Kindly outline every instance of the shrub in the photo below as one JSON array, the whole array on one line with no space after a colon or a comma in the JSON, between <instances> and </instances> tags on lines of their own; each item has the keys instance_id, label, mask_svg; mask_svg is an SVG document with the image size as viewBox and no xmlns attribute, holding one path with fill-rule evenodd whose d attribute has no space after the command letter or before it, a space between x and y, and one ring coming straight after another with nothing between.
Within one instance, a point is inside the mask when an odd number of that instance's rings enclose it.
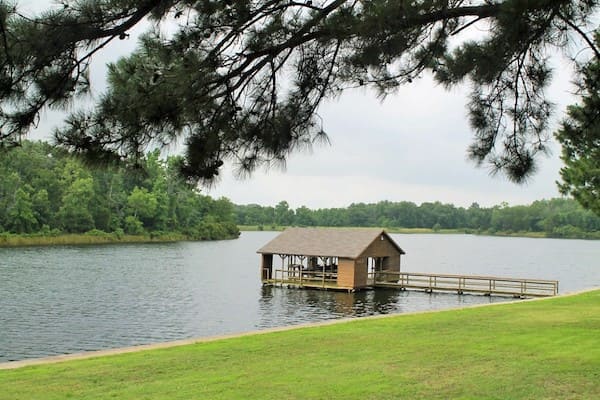
<instances>
[{"instance_id":1,"label":"shrub","mask_svg":"<svg viewBox=\"0 0 600 400\"><path fill-rule=\"evenodd\" d=\"M145 233L142 222L137 218L134 216L129 215L125 219L125 232L132 235L142 235Z\"/></svg>"},{"instance_id":2,"label":"shrub","mask_svg":"<svg viewBox=\"0 0 600 400\"><path fill-rule=\"evenodd\" d=\"M85 231L85 235L89 236L104 237L108 236L109 235L105 232L101 230L97 229L93 229L86 232Z\"/></svg>"},{"instance_id":3,"label":"shrub","mask_svg":"<svg viewBox=\"0 0 600 400\"><path fill-rule=\"evenodd\" d=\"M122 239L125 233L123 229L121 228L117 228L113 233L114 236L118 239Z\"/></svg>"}]
</instances>

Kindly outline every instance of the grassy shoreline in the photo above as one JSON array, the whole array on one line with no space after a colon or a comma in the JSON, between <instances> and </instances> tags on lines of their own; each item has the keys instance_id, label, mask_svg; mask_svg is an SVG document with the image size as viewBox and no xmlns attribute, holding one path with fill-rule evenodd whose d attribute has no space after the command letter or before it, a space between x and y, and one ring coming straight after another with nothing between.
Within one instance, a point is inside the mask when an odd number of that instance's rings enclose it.
<instances>
[{"instance_id":1,"label":"grassy shoreline","mask_svg":"<svg viewBox=\"0 0 600 400\"><path fill-rule=\"evenodd\" d=\"M600 397L600 290L573 296L432 313L402 315L385 318L357 320L345 323L254 335L170 348L0 371L0 399L110 399L183 399L194 398L233 399L238 398L285 399L328 398L368 399L422 398L433 399L461 398L510 399L587 399Z\"/></svg>"},{"instance_id":2,"label":"grassy shoreline","mask_svg":"<svg viewBox=\"0 0 600 400\"><path fill-rule=\"evenodd\" d=\"M492 232L486 231L480 231L468 229L444 229L418 228L407 228L389 227L384 229L389 233L404 234L470 234L484 236L514 237L537 238L581 239L586 240L600 240L600 232L588 232L583 236L578 235L572 236L563 236L559 237L543 232L531 232L519 231L521 232L503 231ZM238 225L240 231L282 231L288 226L273 226L243 225ZM359 229L362 227L338 227L341 228Z\"/></svg>"},{"instance_id":3,"label":"grassy shoreline","mask_svg":"<svg viewBox=\"0 0 600 400\"><path fill-rule=\"evenodd\" d=\"M88 245L111 244L150 243L166 243L184 241L196 241L200 240L183 234L175 233L154 234L140 235L118 235L111 233L104 233L102 234L70 234L48 235L0 235L0 248L7 247L57 246L66 245ZM237 238L237 236L225 237L213 240L224 240Z\"/></svg>"}]
</instances>

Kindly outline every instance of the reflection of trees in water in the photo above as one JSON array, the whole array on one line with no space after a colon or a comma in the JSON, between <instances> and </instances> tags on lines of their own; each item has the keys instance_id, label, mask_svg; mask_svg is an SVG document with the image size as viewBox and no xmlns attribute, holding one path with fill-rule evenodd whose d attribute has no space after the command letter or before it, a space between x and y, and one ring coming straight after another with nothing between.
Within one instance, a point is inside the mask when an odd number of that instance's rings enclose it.
<instances>
[{"instance_id":1,"label":"reflection of trees in water","mask_svg":"<svg viewBox=\"0 0 600 400\"><path fill-rule=\"evenodd\" d=\"M374 314L386 314L392 312L401 312L399 300L401 296L405 296L406 292L401 291L397 289L379 289L373 291L372 301L374 308Z\"/></svg>"},{"instance_id":2,"label":"reflection of trees in water","mask_svg":"<svg viewBox=\"0 0 600 400\"><path fill-rule=\"evenodd\" d=\"M337 318L366 316L400 311L398 301L403 292L397 290L381 289L356 292L352 293L336 291L330 291L264 286L261 289L261 295L259 299L260 319L259 327L279 326L289 324L293 324Z\"/></svg>"}]
</instances>

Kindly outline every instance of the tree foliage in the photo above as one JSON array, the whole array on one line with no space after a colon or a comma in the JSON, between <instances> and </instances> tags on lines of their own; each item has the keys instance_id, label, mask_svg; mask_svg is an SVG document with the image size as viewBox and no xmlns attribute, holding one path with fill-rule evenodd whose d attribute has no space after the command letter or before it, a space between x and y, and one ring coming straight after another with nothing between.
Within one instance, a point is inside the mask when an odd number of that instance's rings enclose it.
<instances>
[{"instance_id":1,"label":"tree foliage","mask_svg":"<svg viewBox=\"0 0 600 400\"><path fill-rule=\"evenodd\" d=\"M562 180L559 186L562 193L572 195L583 206L600 215L600 53L595 58L581 68L581 79L578 83L581 98L580 103L569 106L567 112L567 118L563 121L561 129L557 132L556 137L562 145L562 159L565 165L560 171ZM600 47L600 33L596 33L596 44Z\"/></svg>"},{"instance_id":2,"label":"tree foliage","mask_svg":"<svg viewBox=\"0 0 600 400\"><path fill-rule=\"evenodd\" d=\"M443 204L439 202L426 202L419 205L408 201L398 202L382 201L375 204L354 203L345 208L331 208L311 210L304 206L296 209L288 209L288 225L307 226L410 228L426 228L435 230L446 229L463 229L469 232L494 233L504 233L531 232L553 237L590 238L600 238L600 218L590 211L584 209L573 200L561 199L536 201L526 206L510 206L506 204L485 208L473 203L469 208L457 207L451 204ZM236 206L237 223L241 225L256 225L266 227L280 225L277 209L281 209L284 203L287 208L287 202L281 202L275 207L266 207L253 204Z\"/></svg>"},{"instance_id":3,"label":"tree foliage","mask_svg":"<svg viewBox=\"0 0 600 400\"><path fill-rule=\"evenodd\" d=\"M182 180L176 172L176 166L180 161L177 156L161 161L156 150L139 161L141 169L134 173L121 168L95 169L87 167L66 153L45 143L24 141L22 147L8 151L4 150L0 162L0 232L27 234L35 233L48 234L64 232L77 233L99 230L106 232L127 233L139 235L174 232L182 234L194 239L216 239L236 237L239 233L234 220L234 205L227 198L213 199L198 192L194 186Z\"/></svg>"},{"instance_id":4,"label":"tree foliage","mask_svg":"<svg viewBox=\"0 0 600 400\"><path fill-rule=\"evenodd\" d=\"M165 145L184 140L187 152L179 170L194 180L209 180L218 174L224 160L235 160L241 171L249 171L264 163L283 162L292 151L326 138L317 110L323 99L334 96L351 87L371 86L384 96L427 71L447 87L467 82L473 87L468 107L475 138L468 154L479 163L486 163L519 182L535 169L535 155L545 151L548 118L552 108L543 91L552 79L547 57L552 48L573 44L572 36L583 36L599 4L598 0L303 0L299 1L281 0L79 0L62 2L37 16L24 16L8 1L0 1L0 141L5 145L16 143L36 122L43 107L59 107L89 91L89 64L94 54L113 40L126 39L131 28L147 18L153 26L141 39L136 52L109 66L109 87L92 111L76 111L56 135L56 140L73 152L85 153L93 160L142 159L148 146Z\"/></svg>"}]
</instances>

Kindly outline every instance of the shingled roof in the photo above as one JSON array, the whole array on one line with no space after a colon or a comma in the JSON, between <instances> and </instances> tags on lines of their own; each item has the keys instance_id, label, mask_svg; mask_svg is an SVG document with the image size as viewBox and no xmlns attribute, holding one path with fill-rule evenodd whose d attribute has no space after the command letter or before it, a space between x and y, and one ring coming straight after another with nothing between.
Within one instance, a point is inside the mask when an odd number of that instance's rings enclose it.
<instances>
[{"instance_id":1,"label":"shingled roof","mask_svg":"<svg viewBox=\"0 0 600 400\"><path fill-rule=\"evenodd\" d=\"M338 257L355 259L361 255L373 241L378 239L381 235L385 235L390 242L396 247L401 254L406 254L383 229L362 228L350 229L328 228L288 228L264 246L257 251L257 253L268 254L292 254L296 255Z\"/></svg>"}]
</instances>

